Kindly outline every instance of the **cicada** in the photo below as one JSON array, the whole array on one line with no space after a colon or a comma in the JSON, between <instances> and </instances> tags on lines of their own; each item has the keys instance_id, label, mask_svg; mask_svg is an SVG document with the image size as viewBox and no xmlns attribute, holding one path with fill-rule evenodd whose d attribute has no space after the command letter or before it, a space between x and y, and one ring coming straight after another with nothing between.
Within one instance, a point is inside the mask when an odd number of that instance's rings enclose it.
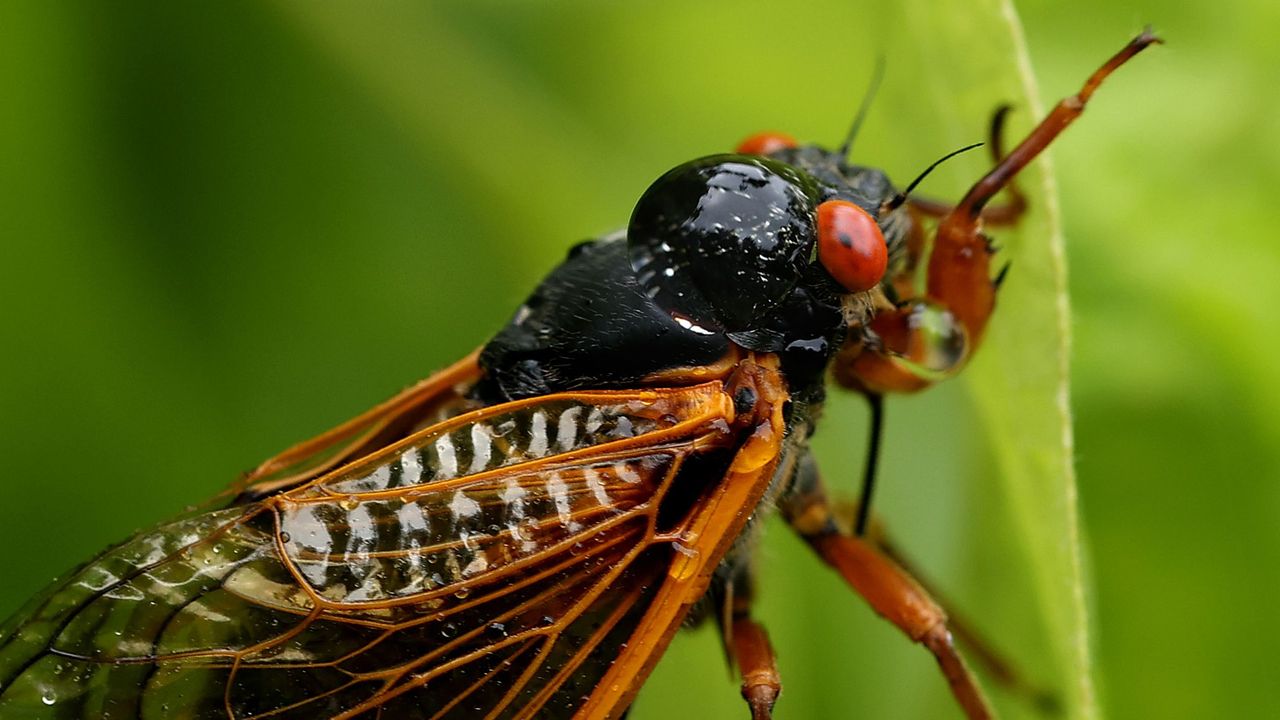
<instances>
[{"instance_id":1,"label":"cicada","mask_svg":"<svg viewBox=\"0 0 1280 720\"><path fill-rule=\"evenodd\" d=\"M0 629L0 716L7 718L614 718L623 716L678 628L706 617L717 621L753 718L768 718L782 685L767 635L752 611L751 557L761 518L775 510L870 606L935 656L959 705L970 718L989 717L988 703L954 647L944 612L865 527L873 473L867 473L859 519L850 533L824 491L807 443L820 414L828 378L879 403L885 394L917 391L958 372L980 344L1001 281L982 224L1014 221L1024 204L993 205L992 199L1078 115L1103 78L1158 38L1146 31L1109 60L1006 155L995 142L995 165L953 206L913 197L880 170L851 163L844 148L805 147L776 132L751 137L734 152L696 159L663 174L640 198L624 231L575 246L483 348L354 419L263 463L214 503L111 548L33 600Z\"/></svg>"}]
</instances>

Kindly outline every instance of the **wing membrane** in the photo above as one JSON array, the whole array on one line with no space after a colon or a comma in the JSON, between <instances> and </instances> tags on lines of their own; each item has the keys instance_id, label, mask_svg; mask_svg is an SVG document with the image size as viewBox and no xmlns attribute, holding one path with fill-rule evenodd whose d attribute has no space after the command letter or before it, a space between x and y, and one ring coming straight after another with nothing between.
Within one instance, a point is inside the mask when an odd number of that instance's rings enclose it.
<instances>
[{"instance_id":1,"label":"wing membrane","mask_svg":"<svg viewBox=\"0 0 1280 720\"><path fill-rule=\"evenodd\" d=\"M308 465L311 480L252 504L196 515L136 537L84 567L5 627L0 644L0 712L29 717L372 717L424 718L572 716L649 608L672 561L671 542L657 542L662 505L686 460L730 443L731 400L719 382L685 388L555 395L473 411L425 428L324 476L315 475L325 461Z\"/></svg>"}]
</instances>

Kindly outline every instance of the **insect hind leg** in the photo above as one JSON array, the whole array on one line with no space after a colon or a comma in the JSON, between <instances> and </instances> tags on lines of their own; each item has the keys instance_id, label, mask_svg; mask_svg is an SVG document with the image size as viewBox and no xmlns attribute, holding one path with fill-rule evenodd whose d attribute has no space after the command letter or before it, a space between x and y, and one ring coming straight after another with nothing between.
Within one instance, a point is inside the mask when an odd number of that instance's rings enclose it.
<instances>
[{"instance_id":1,"label":"insect hind leg","mask_svg":"<svg viewBox=\"0 0 1280 720\"><path fill-rule=\"evenodd\" d=\"M974 663L993 681L1010 693L1024 700L1046 716L1054 717L1062 715L1062 704L1056 693L1029 680L1010 659L1005 656L971 623L956 613L954 604L947 601L937 589L936 584L929 582L886 533L883 525L873 518L869 524L866 538L881 552L915 579L948 614L948 625L961 645L965 647Z\"/></svg>"},{"instance_id":2,"label":"insect hind leg","mask_svg":"<svg viewBox=\"0 0 1280 720\"><path fill-rule=\"evenodd\" d=\"M983 720L993 716L975 678L955 648L944 611L910 574L867 541L844 533L823 489L812 457L807 455L801 464L793 492L779 504L786 520L829 566L836 570L847 583L870 604L874 611L895 625L913 641L926 647L937 661L957 702L970 720Z\"/></svg>"}]
</instances>

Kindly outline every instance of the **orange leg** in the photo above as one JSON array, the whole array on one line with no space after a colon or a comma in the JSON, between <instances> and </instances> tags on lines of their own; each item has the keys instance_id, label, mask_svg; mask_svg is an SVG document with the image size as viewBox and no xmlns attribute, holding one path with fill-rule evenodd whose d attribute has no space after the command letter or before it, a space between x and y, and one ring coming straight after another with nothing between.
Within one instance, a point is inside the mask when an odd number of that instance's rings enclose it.
<instances>
[{"instance_id":1,"label":"orange leg","mask_svg":"<svg viewBox=\"0 0 1280 720\"><path fill-rule=\"evenodd\" d=\"M957 640L967 649L975 663L996 683L1011 693L1022 698L1047 715L1054 716L1061 714L1061 705L1056 694L1031 682L970 623L956 613L954 608L920 572L888 537L879 523L872 521L866 538L883 554L916 580L941 607L948 608L948 624Z\"/></svg>"},{"instance_id":2,"label":"orange leg","mask_svg":"<svg viewBox=\"0 0 1280 720\"><path fill-rule=\"evenodd\" d=\"M765 629L747 614L734 616L729 643L730 649L742 680L742 695L750 707L752 720L769 720L772 716L772 709L782 689L780 677L776 665L776 658Z\"/></svg>"},{"instance_id":3,"label":"orange leg","mask_svg":"<svg viewBox=\"0 0 1280 720\"><path fill-rule=\"evenodd\" d=\"M954 645L945 613L905 571L861 539L838 534L822 534L806 538L823 559L836 570L883 617L893 623L914 642L922 644L934 655L956 699L968 718L975 720L990 718L992 714L972 674L962 660Z\"/></svg>"},{"instance_id":4,"label":"orange leg","mask_svg":"<svg viewBox=\"0 0 1280 720\"><path fill-rule=\"evenodd\" d=\"M781 680L777 668L775 654L764 627L751 616L751 607L754 597L754 582L749 567L744 565L735 569L730 578L712 595L719 606L717 618L725 649L731 666L736 669L742 681L741 692L751 711L752 720L769 720L772 716L772 709L782 689Z\"/></svg>"},{"instance_id":5,"label":"orange leg","mask_svg":"<svg viewBox=\"0 0 1280 720\"><path fill-rule=\"evenodd\" d=\"M812 459L805 457L792 494L780 504L782 511L790 524L824 561L839 573L853 589L867 601L875 612L894 624L914 642L924 645L935 657L957 701L970 720L990 719L992 713L974 677L965 665L954 645L945 613L908 573L866 541L843 533L821 487Z\"/></svg>"},{"instance_id":6,"label":"orange leg","mask_svg":"<svg viewBox=\"0 0 1280 720\"><path fill-rule=\"evenodd\" d=\"M924 297L910 299L896 309L880 313L869 326L880 340L839 359L845 367L836 373L842 384L870 393L913 392L958 372L981 341L988 318L993 310L998 282L992 280L990 265L993 248L981 231L986 204L1083 112L1086 103L1106 77L1143 49L1160 40L1148 30L1134 39L1090 76L1077 94L1064 99L1010 152L990 171L973 185L957 205L946 213L938 226L928 258Z\"/></svg>"}]
</instances>

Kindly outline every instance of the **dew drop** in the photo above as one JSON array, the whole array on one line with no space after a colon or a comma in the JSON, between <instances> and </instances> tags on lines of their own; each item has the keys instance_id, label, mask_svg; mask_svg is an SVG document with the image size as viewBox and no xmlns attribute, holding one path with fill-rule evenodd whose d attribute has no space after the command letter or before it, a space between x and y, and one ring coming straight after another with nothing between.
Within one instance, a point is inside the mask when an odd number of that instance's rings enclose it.
<instances>
[{"instance_id":1,"label":"dew drop","mask_svg":"<svg viewBox=\"0 0 1280 720\"><path fill-rule=\"evenodd\" d=\"M668 573L674 580L685 581L694 576L699 568L698 558L699 554L697 550L686 546L678 542L673 542L672 545L679 555L674 560Z\"/></svg>"},{"instance_id":2,"label":"dew drop","mask_svg":"<svg viewBox=\"0 0 1280 720\"><path fill-rule=\"evenodd\" d=\"M679 542L672 542L672 547L678 552L686 557L692 558L696 558L699 554L697 550L684 545Z\"/></svg>"},{"instance_id":3,"label":"dew drop","mask_svg":"<svg viewBox=\"0 0 1280 720\"><path fill-rule=\"evenodd\" d=\"M467 598L470 593L470 589L466 587L462 587L455 592L454 595L457 599L462 600Z\"/></svg>"},{"instance_id":4,"label":"dew drop","mask_svg":"<svg viewBox=\"0 0 1280 720\"><path fill-rule=\"evenodd\" d=\"M41 696L41 700L44 705L50 706L54 705L56 701L56 697L51 693L46 693Z\"/></svg>"}]
</instances>

